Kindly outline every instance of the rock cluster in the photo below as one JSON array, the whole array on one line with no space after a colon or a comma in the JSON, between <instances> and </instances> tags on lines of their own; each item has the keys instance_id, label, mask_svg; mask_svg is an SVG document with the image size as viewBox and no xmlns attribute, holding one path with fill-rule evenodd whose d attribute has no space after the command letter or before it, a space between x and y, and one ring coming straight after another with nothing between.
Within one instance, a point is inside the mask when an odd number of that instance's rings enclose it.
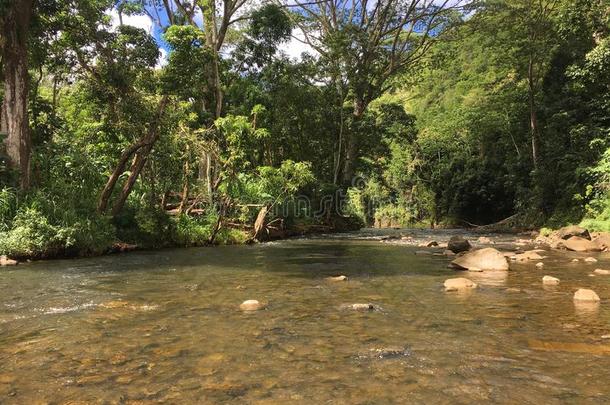
<instances>
[{"instance_id":1,"label":"rock cluster","mask_svg":"<svg viewBox=\"0 0 610 405\"><path fill-rule=\"evenodd\" d=\"M582 252L610 251L610 233L606 232L590 232L586 229L579 226L567 226L551 233L547 236L539 236L535 239L535 243L541 245L545 245L555 249L565 249L573 251Z\"/></svg>"}]
</instances>

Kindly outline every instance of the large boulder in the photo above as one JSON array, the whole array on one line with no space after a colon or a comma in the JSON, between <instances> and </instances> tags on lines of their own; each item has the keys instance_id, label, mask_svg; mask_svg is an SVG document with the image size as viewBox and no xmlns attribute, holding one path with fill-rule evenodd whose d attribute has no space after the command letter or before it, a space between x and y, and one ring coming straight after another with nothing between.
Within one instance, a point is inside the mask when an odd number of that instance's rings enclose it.
<instances>
[{"instance_id":1,"label":"large boulder","mask_svg":"<svg viewBox=\"0 0 610 405\"><path fill-rule=\"evenodd\" d=\"M504 271L509 269L509 265L505 256L499 251L493 248L485 248L483 249L471 251L464 254L452 261L453 267L473 271L498 270Z\"/></svg>"},{"instance_id":2,"label":"large boulder","mask_svg":"<svg viewBox=\"0 0 610 405\"><path fill-rule=\"evenodd\" d=\"M561 228L555 232L558 237L565 240L575 236L580 237L586 239L591 239L590 235L588 230L582 227L576 225L572 225Z\"/></svg>"},{"instance_id":3,"label":"large boulder","mask_svg":"<svg viewBox=\"0 0 610 405\"><path fill-rule=\"evenodd\" d=\"M569 250L579 252L584 252L599 251L601 250L597 243L585 238L577 236L573 236L568 239L560 242L559 247L563 247Z\"/></svg>"},{"instance_id":4,"label":"large boulder","mask_svg":"<svg viewBox=\"0 0 610 405\"><path fill-rule=\"evenodd\" d=\"M477 284L466 278L455 278L451 279L447 279L444 283L445 291L449 292L452 291L468 290L477 288Z\"/></svg>"},{"instance_id":5,"label":"large boulder","mask_svg":"<svg viewBox=\"0 0 610 405\"><path fill-rule=\"evenodd\" d=\"M461 236L452 236L449 240L448 242L447 249L450 250L455 253L458 253L470 250L471 246L469 242L464 238Z\"/></svg>"}]
</instances>

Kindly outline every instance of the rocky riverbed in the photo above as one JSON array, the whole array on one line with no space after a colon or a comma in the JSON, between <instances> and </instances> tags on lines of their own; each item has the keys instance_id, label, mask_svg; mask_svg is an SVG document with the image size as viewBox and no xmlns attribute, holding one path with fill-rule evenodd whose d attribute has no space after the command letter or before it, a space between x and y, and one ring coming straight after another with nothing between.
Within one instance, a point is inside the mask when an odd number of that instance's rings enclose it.
<instances>
[{"instance_id":1,"label":"rocky riverbed","mask_svg":"<svg viewBox=\"0 0 610 405\"><path fill-rule=\"evenodd\" d=\"M610 402L610 388L604 383L610 366L610 275L595 271L610 269L609 252L576 252L537 245L532 235L469 234L463 231L364 230L360 233L324 236L258 245L140 252L97 258L28 263L0 270L0 402L9 404L38 403L150 403L161 402L238 403L384 403L477 402L523 403ZM459 270L450 263L479 249L496 249L508 263L508 270ZM472 247L459 253L448 253L449 240L457 235L467 240ZM560 281L545 284L545 275Z\"/></svg>"}]
</instances>

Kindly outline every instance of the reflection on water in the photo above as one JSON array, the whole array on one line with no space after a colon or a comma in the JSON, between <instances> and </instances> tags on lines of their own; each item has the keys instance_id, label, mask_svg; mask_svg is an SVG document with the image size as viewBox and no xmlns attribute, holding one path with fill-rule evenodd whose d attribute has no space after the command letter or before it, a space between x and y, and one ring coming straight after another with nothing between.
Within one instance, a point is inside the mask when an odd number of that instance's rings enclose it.
<instances>
[{"instance_id":1,"label":"reflection on water","mask_svg":"<svg viewBox=\"0 0 610 405\"><path fill-rule=\"evenodd\" d=\"M137 253L82 260L39 262L0 272L0 403L150 403L336 403L340 404L518 402L527 403L610 402L610 341L601 337L610 334L610 276L589 277L591 265L570 263L573 255L550 253L543 270L527 263L514 265L511 273L460 273L478 283L480 288L468 294L443 293L442 282L456 273L446 267L449 259L440 255L415 255L416 248L357 239L323 238L279 242L263 245L174 250ZM603 301L595 307L575 305L571 295L578 287L593 288ZM245 314L238 309L240 302L252 298L268 304L265 310ZM379 311L353 311L341 309L352 303L372 303ZM545 273L562 279L559 286L544 289L540 280ZM600 261L593 267L610 268L610 256L597 255ZM326 276L348 275L347 282L328 282Z\"/></svg>"}]
</instances>

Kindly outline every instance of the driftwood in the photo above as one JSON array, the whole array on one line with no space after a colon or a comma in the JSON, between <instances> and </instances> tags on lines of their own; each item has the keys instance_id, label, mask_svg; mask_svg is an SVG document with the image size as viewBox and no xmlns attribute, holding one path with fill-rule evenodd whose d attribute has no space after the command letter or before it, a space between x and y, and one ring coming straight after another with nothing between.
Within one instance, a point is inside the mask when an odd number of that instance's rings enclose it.
<instances>
[{"instance_id":1,"label":"driftwood","mask_svg":"<svg viewBox=\"0 0 610 405\"><path fill-rule=\"evenodd\" d=\"M263 206L260 210L255 221L254 226L253 239L259 239L265 229L265 219L267 215L269 210L268 206Z\"/></svg>"},{"instance_id":2,"label":"driftwood","mask_svg":"<svg viewBox=\"0 0 610 405\"><path fill-rule=\"evenodd\" d=\"M481 225L474 224L464 220L461 221L472 227L477 231L484 232L488 232L515 228L518 224L519 214L515 214L497 222L491 224Z\"/></svg>"}]
</instances>

